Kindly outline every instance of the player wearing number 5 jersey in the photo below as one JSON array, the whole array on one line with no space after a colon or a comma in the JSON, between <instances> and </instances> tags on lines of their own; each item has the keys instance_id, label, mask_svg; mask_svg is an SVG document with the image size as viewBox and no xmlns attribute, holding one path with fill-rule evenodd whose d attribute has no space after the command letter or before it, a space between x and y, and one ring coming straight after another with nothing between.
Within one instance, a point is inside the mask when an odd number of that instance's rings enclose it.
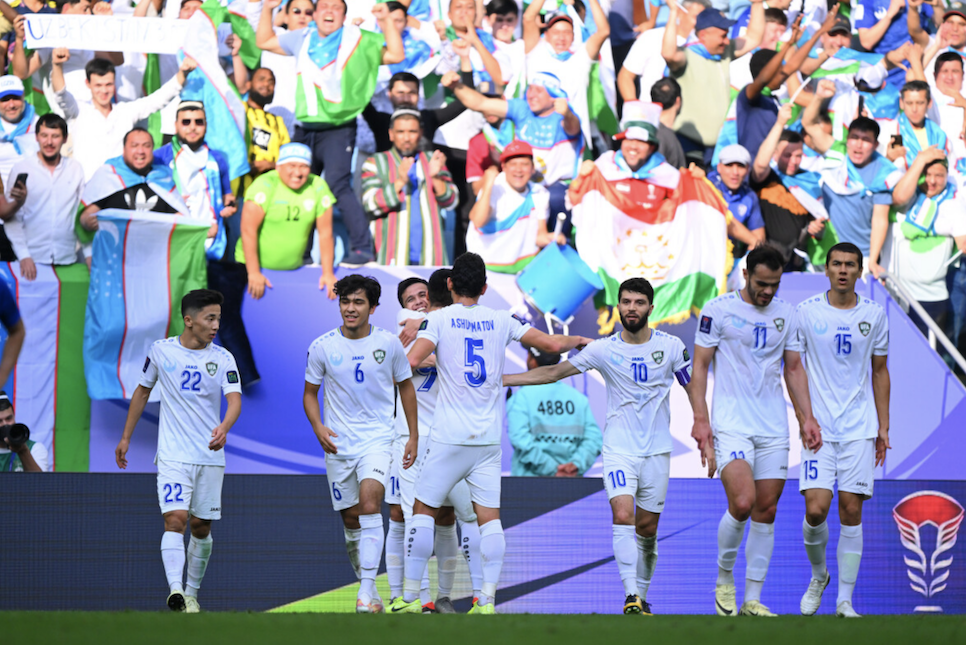
<instances>
[{"instance_id":1,"label":"player wearing number 5 jersey","mask_svg":"<svg viewBox=\"0 0 966 645\"><path fill-rule=\"evenodd\" d=\"M480 528L480 547L483 565L483 583L478 605L471 609L473 613L492 614L505 548L505 539L499 517L501 477L502 382L506 347L516 340L549 352L562 353L591 341L580 337L552 336L531 328L529 324L505 311L496 311L477 303L486 290L486 268L480 256L466 252L455 261L448 283L455 304L429 314L409 355L410 366L420 366L435 349L439 394L429 441L417 479L412 521L408 527L404 595L390 606L394 613L416 613L422 611L419 599L420 580L434 544L434 519L455 484L466 478Z\"/></svg>"},{"instance_id":2,"label":"player wearing number 5 jersey","mask_svg":"<svg viewBox=\"0 0 966 645\"><path fill-rule=\"evenodd\" d=\"M717 614L731 617L737 613L733 570L748 518L752 521L745 551L747 561L745 595L740 611L742 615L775 616L759 599L774 547L774 523L777 505L788 473L789 433L786 406L781 385L782 361L787 387L801 406L803 433L808 447L817 450L821 445L821 432L812 414L807 379L800 357L793 306L774 296L780 284L784 262L782 254L770 246L759 246L747 255L744 288L709 301L701 313L696 334L693 377L695 418L692 434L709 466L709 476L713 476L717 465L729 504L718 526L718 577L715 596ZM710 423L706 402L708 368L714 362L714 392Z\"/></svg>"},{"instance_id":3,"label":"player wearing number 5 jersey","mask_svg":"<svg viewBox=\"0 0 966 645\"><path fill-rule=\"evenodd\" d=\"M646 598L657 560L657 527L668 491L671 446L669 397L672 384L676 379L692 397L690 356L680 338L648 328L648 318L653 309L654 290L645 278L631 278L619 287L618 306L623 331L603 339L596 340L567 362L504 377L506 385L529 385L553 382L592 369L599 370L607 386L607 417L603 440L604 484L613 513L613 548L626 595L623 611L627 614L652 614Z\"/></svg>"},{"instance_id":4,"label":"player wearing number 5 jersey","mask_svg":"<svg viewBox=\"0 0 966 645\"><path fill-rule=\"evenodd\" d=\"M230 353L212 342L220 326L222 297L218 291L194 290L183 297L181 307L185 328L180 335L155 342L150 348L139 384L132 396L124 431L116 450L116 462L121 469L127 468L126 456L134 429L155 386L160 386L160 413L158 429L158 450L156 455L158 496L165 528L161 543L161 555L169 587L168 608L196 614L200 609L197 597L212 549L211 521L221 519L221 495L225 464L224 448L229 430L238 419L241 409L241 385L235 361ZM190 516L191 537L188 545L186 589L182 583L186 562L184 534ZM229 403L224 420L220 419L222 392Z\"/></svg>"},{"instance_id":5,"label":"player wearing number 5 jersey","mask_svg":"<svg viewBox=\"0 0 966 645\"><path fill-rule=\"evenodd\" d=\"M855 293L854 287L863 270L863 256L857 246L841 242L830 249L826 259L826 274L830 281L830 290L800 303L797 310L799 336L815 416L822 428L823 442L821 450L803 449L799 488L805 497L806 513L802 526L806 553L813 569L808 588L801 601L801 614L812 615L819 609L823 592L831 580L826 565L826 551L829 535L826 519L830 509L834 484L838 484L840 531L838 546L838 594L835 611L839 616L858 617L851 604L863 548L862 523L862 502L872 496L875 467L883 463L888 448L890 379L887 364L889 333L887 316L880 305Z\"/></svg>"}]
</instances>

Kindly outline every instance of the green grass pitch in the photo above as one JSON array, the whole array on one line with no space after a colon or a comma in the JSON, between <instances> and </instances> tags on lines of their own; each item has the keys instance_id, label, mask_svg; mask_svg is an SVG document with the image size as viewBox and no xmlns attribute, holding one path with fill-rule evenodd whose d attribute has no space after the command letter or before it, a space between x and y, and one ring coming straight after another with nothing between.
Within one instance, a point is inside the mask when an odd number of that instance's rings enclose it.
<instances>
[{"instance_id":1,"label":"green grass pitch","mask_svg":"<svg viewBox=\"0 0 966 645\"><path fill-rule=\"evenodd\" d=\"M741 645L807 643L811 645L911 643L920 645L961 642L966 629L966 616L870 616L853 621L826 616L816 617L786 616L773 619L728 618L705 616L499 615L490 617L459 615L441 616L325 614L206 613L195 615L142 612L0 612L4 643L23 645L38 643L68 643L72 645L163 644L186 640L201 645L264 643L350 643L354 645L429 645L437 643L504 645L555 645L562 642L592 645L622 645L635 643Z\"/></svg>"}]
</instances>

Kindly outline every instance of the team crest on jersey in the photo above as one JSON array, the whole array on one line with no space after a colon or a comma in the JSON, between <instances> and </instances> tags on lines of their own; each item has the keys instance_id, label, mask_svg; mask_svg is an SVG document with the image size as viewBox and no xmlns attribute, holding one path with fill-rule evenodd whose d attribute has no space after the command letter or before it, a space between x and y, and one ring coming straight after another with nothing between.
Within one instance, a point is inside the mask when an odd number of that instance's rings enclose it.
<instances>
[{"instance_id":1,"label":"team crest on jersey","mask_svg":"<svg viewBox=\"0 0 966 645\"><path fill-rule=\"evenodd\" d=\"M211 362L207 362L206 365L206 369L210 376L214 376L218 369L217 363Z\"/></svg>"},{"instance_id":2,"label":"team crest on jersey","mask_svg":"<svg viewBox=\"0 0 966 645\"><path fill-rule=\"evenodd\" d=\"M858 324L859 332L864 336L868 336L871 330L871 324L867 322L863 321Z\"/></svg>"},{"instance_id":3,"label":"team crest on jersey","mask_svg":"<svg viewBox=\"0 0 966 645\"><path fill-rule=\"evenodd\" d=\"M377 363L380 364L383 362L386 356L386 352L382 349L378 349L373 352L373 356Z\"/></svg>"},{"instance_id":4,"label":"team crest on jersey","mask_svg":"<svg viewBox=\"0 0 966 645\"><path fill-rule=\"evenodd\" d=\"M652 357L657 364L659 365L662 363L664 355L663 351L656 351L652 353Z\"/></svg>"},{"instance_id":5,"label":"team crest on jersey","mask_svg":"<svg viewBox=\"0 0 966 645\"><path fill-rule=\"evenodd\" d=\"M777 318L773 320L773 321L776 327L776 328L779 332L783 331L783 329L785 325L785 320L782 318Z\"/></svg>"}]
</instances>

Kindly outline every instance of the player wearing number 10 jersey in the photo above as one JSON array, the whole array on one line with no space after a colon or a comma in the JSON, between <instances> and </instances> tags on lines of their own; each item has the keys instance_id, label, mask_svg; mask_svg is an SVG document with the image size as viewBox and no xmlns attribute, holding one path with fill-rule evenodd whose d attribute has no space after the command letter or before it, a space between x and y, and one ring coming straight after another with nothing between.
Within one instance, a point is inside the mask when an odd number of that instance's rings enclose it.
<instances>
[{"instance_id":1,"label":"player wearing number 10 jersey","mask_svg":"<svg viewBox=\"0 0 966 645\"><path fill-rule=\"evenodd\" d=\"M532 385L552 382L596 368L607 385L607 418L603 441L604 484L613 512L613 548L626 595L624 614L652 614L646 596L657 561L657 527L667 494L672 447L669 396L675 378L691 394L691 360L680 338L648 328L648 318L653 309L654 288L643 278L631 278L620 285L618 296L618 307L623 331L607 338L594 341L569 361L505 377L506 385Z\"/></svg>"},{"instance_id":2,"label":"player wearing number 10 jersey","mask_svg":"<svg viewBox=\"0 0 966 645\"><path fill-rule=\"evenodd\" d=\"M805 549L812 568L812 576L808 588L801 601L801 614L812 615L819 609L823 592L830 580L826 565L826 550L829 534L826 518L830 509L834 484L838 484L840 531L838 546L838 595L835 612L841 617L859 617L852 606L852 596L863 549L862 522L862 502L872 496L874 469L883 462L889 445L889 374L887 364L889 333L887 316L880 305L855 293L854 287L862 272L863 255L855 245L841 242L828 251L825 271L830 281L830 289L798 305L798 329L815 417L822 426L823 443L821 450L803 450L800 474L800 490L805 497L806 511L803 527Z\"/></svg>"},{"instance_id":3,"label":"player wearing number 10 jersey","mask_svg":"<svg viewBox=\"0 0 966 645\"><path fill-rule=\"evenodd\" d=\"M464 478L468 484L480 527L480 547L483 565L483 583L478 605L471 609L473 613L492 614L505 548L505 539L499 517L501 478L502 381L506 347L516 340L549 352L562 353L590 340L579 337L547 335L505 311L496 311L477 303L486 289L486 268L480 256L466 252L455 261L448 283L455 304L429 314L409 355L410 366L420 366L435 349L439 393L429 440L417 479L412 521L407 528L404 595L390 606L393 613L416 613L422 611L418 597L423 570L433 550L435 517L455 484Z\"/></svg>"}]
</instances>

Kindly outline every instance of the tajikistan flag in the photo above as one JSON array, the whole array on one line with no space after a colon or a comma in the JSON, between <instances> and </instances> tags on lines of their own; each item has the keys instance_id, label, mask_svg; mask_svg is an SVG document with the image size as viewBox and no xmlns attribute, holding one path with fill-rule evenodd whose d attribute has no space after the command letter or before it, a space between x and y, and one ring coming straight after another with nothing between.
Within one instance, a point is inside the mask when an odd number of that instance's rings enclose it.
<instances>
[{"instance_id":1,"label":"tajikistan flag","mask_svg":"<svg viewBox=\"0 0 966 645\"><path fill-rule=\"evenodd\" d=\"M696 180L686 171L681 173L676 188L664 199L651 199L661 195L662 187L644 180L608 181L596 166L589 175L578 177L571 185L569 197L573 204L573 221L577 229L576 243L580 256L601 278L605 286L605 303L616 306L620 282L633 277L644 277L650 281L655 290L652 324L679 322L698 312L706 302L723 293L732 261L726 231L729 216L726 204L706 179ZM657 204L650 209L645 205L652 201Z\"/></svg>"},{"instance_id":2,"label":"tajikistan flag","mask_svg":"<svg viewBox=\"0 0 966 645\"><path fill-rule=\"evenodd\" d=\"M16 299L27 334L15 369L8 383L2 385L9 396L16 412L17 421L27 425L31 432L31 440L42 444L50 451L52 468L58 471L88 471L89 456L90 406L85 383L82 347L85 305L88 291L88 273L84 263L56 267L37 263L37 277L32 282L22 278L18 263L0 263L0 276Z\"/></svg>"},{"instance_id":3,"label":"tajikistan flag","mask_svg":"<svg viewBox=\"0 0 966 645\"><path fill-rule=\"evenodd\" d=\"M92 399L113 399L130 398L138 383L149 347L156 340L179 334L184 330L180 309L181 299L188 291L206 287L205 241L210 224L182 215L133 210L106 209L97 213L99 228L93 242L93 256L84 332L84 360L89 394Z\"/></svg>"}]
</instances>

